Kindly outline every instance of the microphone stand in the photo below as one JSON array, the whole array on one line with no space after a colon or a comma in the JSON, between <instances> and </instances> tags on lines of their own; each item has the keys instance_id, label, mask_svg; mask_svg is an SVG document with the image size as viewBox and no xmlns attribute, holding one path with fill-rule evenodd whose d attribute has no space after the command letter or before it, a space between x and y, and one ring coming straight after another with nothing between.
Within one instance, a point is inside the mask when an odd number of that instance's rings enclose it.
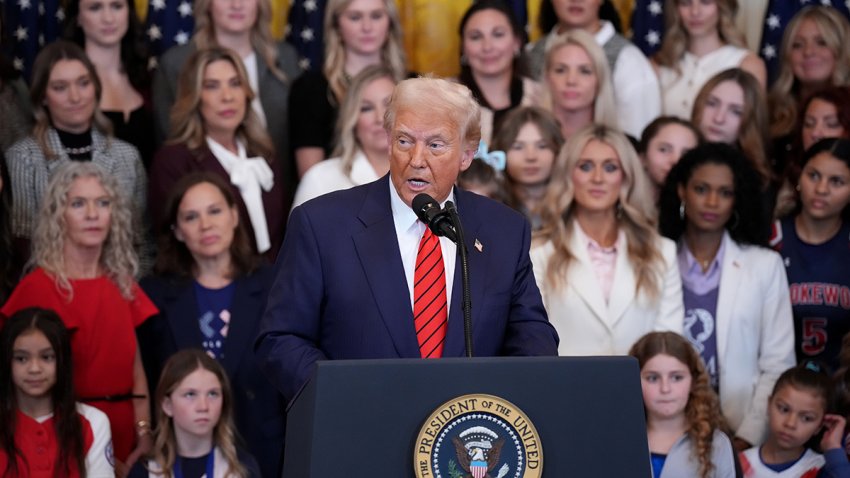
<instances>
[{"instance_id":1,"label":"microphone stand","mask_svg":"<svg viewBox=\"0 0 850 478\"><path fill-rule=\"evenodd\" d=\"M469 275L468 252L465 243L464 232L462 226L456 207L452 201L447 201L445 207L454 226L457 237L458 252L461 264L462 288L462 307L463 315L466 356L470 358L473 357L472 322L471 315L471 297L469 281Z\"/></svg>"}]
</instances>

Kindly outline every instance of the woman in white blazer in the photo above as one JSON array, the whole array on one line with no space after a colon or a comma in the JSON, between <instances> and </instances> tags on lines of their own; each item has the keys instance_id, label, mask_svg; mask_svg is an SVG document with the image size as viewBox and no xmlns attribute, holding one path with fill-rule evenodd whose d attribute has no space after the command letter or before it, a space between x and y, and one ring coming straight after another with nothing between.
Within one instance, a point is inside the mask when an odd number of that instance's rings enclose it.
<instances>
[{"instance_id":1,"label":"woman in white blazer","mask_svg":"<svg viewBox=\"0 0 850 478\"><path fill-rule=\"evenodd\" d=\"M653 331L682 331L683 312L680 279L675 260L675 244L656 233L653 219L655 215L651 187L635 151L622 133L602 125L591 125L579 131L569 139L556 160L549 189L544 199L541 214L544 226L535 238L538 245L531 252L535 275L550 319L560 336L559 355L626 355L633 343L646 333Z\"/></svg>"},{"instance_id":2,"label":"woman in white blazer","mask_svg":"<svg viewBox=\"0 0 850 478\"><path fill-rule=\"evenodd\" d=\"M719 393L722 411L735 434L735 445L739 450L761 444L766 435L768 420L766 409L769 396L778 375L795 364L793 322L788 285L782 259L776 252L766 248L770 218L764 216L757 173L738 149L724 144L706 143L686 153L669 174L660 199L660 228L663 235L678 242L677 260L682 277L685 312L684 332L700 353L711 376L713 386Z\"/></svg>"}]
</instances>

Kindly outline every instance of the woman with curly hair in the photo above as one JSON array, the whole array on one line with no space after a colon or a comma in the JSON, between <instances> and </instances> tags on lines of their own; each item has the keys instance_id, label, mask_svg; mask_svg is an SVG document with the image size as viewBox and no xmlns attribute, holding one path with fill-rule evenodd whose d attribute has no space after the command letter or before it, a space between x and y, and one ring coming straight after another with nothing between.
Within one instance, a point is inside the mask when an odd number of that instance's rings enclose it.
<instances>
[{"instance_id":1,"label":"woman with curly hair","mask_svg":"<svg viewBox=\"0 0 850 478\"><path fill-rule=\"evenodd\" d=\"M248 229L254 251L273 261L283 240L286 217L292 196L286 179L285 166L276 154L272 141L251 104L256 97L246 70L235 51L219 47L197 50L190 55L181 73L177 101L172 109L172 135L167 144L156 153L150 173L149 211L158 230L163 220L164 202L176 182L189 173L199 171L209 171L226 180L238 201L240 215Z\"/></svg>"},{"instance_id":2,"label":"woman with curly hair","mask_svg":"<svg viewBox=\"0 0 850 478\"><path fill-rule=\"evenodd\" d=\"M649 332L666 330L681 332L683 317L680 277L675 259L675 244L656 232L654 203L649 181L631 144L623 133L604 126L592 125L580 131L567 141L556 160L550 184L541 207L542 228L534 239L541 244L531 250L534 273L551 322L560 336L559 355L624 355L638 338Z\"/></svg>"},{"instance_id":3,"label":"woman with curly hair","mask_svg":"<svg viewBox=\"0 0 850 478\"><path fill-rule=\"evenodd\" d=\"M812 5L804 8L795 15L785 28L779 54L780 68L778 76L772 85L768 97L770 116L770 137L780 141L793 132L801 102L815 91L827 86L850 86L850 51L847 47L850 42L850 22L836 9L828 6Z\"/></svg>"},{"instance_id":4,"label":"woman with curly hair","mask_svg":"<svg viewBox=\"0 0 850 478\"><path fill-rule=\"evenodd\" d=\"M12 215L12 232L22 251L29 252L29 244L42 198L49 194L47 187L49 180L61 165L73 162L90 162L98 165L117 179L120 184L120 191L127 197L133 216L134 245L142 263L142 270L146 269L146 261L154 256L145 238L144 213L146 205L147 177L137 148L113 136L110 121L100 112L99 104L103 90L96 69L82 48L70 42L62 40L49 44L40 51L34 63L30 94L35 116L35 125L30 135L16 143L6 151L6 160L9 172L13 200Z\"/></svg>"},{"instance_id":5,"label":"woman with curly hair","mask_svg":"<svg viewBox=\"0 0 850 478\"><path fill-rule=\"evenodd\" d=\"M55 309L71 332L75 392L80 400L103 411L110 420L117 469L121 476L126 475L127 467L151 447L150 409L147 394L147 384L135 335L135 328L158 311L133 279L138 269L138 263L131 244L131 214L117 181L97 165L89 162L73 162L55 172L41 206L33 240L32 272L22 279L0 312L6 318L23 308L38 307Z\"/></svg>"},{"instance_id":6,"label":"woman with curly hair","mask_svg":"<svg viewBox=\"0 0 850 478\"><path fill-rule=\"evenodd\" d=\"M678 268L682 276L685 313L684 332L700 353L715 390L719 390L721 407L735 434L736 447L739 451L763 442L767 419L763 406L778 374L794 364L792 313L788 285L781 256L766 247L769 218L762 214L764 207L759 199L757 173L738 150L725 144L705 143L686 153L670 172L660 197L660 232L678 243Z\"/></svg>"},{"instance_id":7,"label":"woman with curly hair","mask_svg":"<svg viewBox=\"0 0 850 478\"><path fill-rule=\"evenodd\" d=\"M72 0L65 5L65 38L84 48L87 55L95 66L102 88L100 105L102 113L111 121L115 136L131 144L137 148L146 167L150 164L155 147L153 117L153 110L150 101L150 88L149 59L143 37L143 28L137 16L134 0Z\"/></svg>"},{"instance_id":8,"label":"woman with curly hair","mask_svg":"<svg viewBox=\"0 0 850 478\"><path fill-rule=\"evenodd\" d=\"M662 113L690 120L695 97L705 82L714 75L726 69L738 67L752 74L764 90L766 82L766 71L764 63L757 55L747 49L744 37L735 25L735 16L738 10L738 0L666 0L664 13L666 26L661 47L653 58L662 92Z\"/></svg>"},{"instance_id":9,"label":"woman with curly hair","mask_svg":"<svg viewBox=\"0 0 850 478\"><path fill-rule=\"evenodd\" d=\"M303 176L310 167L330 156L334 146L334 128L340 108L353 78L367 66L379 64L391 69L395 83L408 76L402 38L402 28L395 0L328 0L325 10L324 25L324 62L321 69L305 73L293 84L289 110L290 135L299 177Z\"/></svg>"},{"instance_id":10,"label":"woman with curly hair","mask_svg":"<svg viewBox=\"0 0 850 478\"><path fill-rule=\"evenodd\" d=\"M715 392L711 389L709 377L699 356L689 342L679 335L671 332L653 332L644 336L633 345L628 354L638 360L647 425L647 432L654 478L680 477L684 476L706 478L736 477L735 454L730 440L725 432L726 426Z\"/></svg>"}]
</instances>

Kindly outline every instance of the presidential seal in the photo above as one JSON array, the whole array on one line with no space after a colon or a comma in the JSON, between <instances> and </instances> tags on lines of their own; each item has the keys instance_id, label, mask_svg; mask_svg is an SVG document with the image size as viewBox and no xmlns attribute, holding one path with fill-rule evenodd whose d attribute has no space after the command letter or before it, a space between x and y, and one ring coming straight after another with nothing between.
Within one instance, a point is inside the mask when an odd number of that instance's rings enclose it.
<instances>
[{"instance_id":1,"label":"presidential seal","mask_svg":"<svg viewBox=\"0 0 850 478\"><path fill-rule=\"evenodd\" d=\"M543 454L538 432L526 415L512 403L495 396L483 394L463 395L448 401L435 410L424 423L417 438L414 453L415 477L420 478L538 478L542 476Z\"/></svg>"}]
</instances>

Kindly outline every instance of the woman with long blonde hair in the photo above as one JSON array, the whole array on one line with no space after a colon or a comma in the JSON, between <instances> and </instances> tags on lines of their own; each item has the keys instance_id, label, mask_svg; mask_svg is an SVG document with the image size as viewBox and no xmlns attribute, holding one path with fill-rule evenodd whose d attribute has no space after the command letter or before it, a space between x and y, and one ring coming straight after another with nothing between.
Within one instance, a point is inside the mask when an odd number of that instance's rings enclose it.
<instances>
[{"instance_id":1,"label":"woman with long blonde hair","mask_svg":"<svg viewBox=\"0 0 850 478\"><path fill-rule=\"evenodd\" d=\"M240 1L194 0L195 32L187 44L173 47L160 57L153 83L153 102L156 115L158 145L175 135L175 126L170 116L172 106L180 102L179 77L190 56L196 51L215 47L233 50L247 73L245 85L255 93L249 105L255 114L259 123L272 139L275 153L285 167L282 168L284 190L288 192L287 204L291 199L296 182L295 169L290 156L289 116L287 111L292 84L301 71L298 67L296 51L288 43L275 41L272 36L270 27L271 9L271 0L244 0Z\"/></svg>"},{"instance_id":2,"label":"woman with long blonde hair","mask_svg":"<svg viewBox=\"0 0 850 478\"><path fill-rule=\"evenodd\" d=\"M752 74L764 89L766 82L766 71L764 63L759 57L747 49L743 35L735 26L734 19L738 9L738 0L665 0L665 29L663 42L659 51L653 58L662 92L662 113L689 120L696 95L707 80L721 71L737 66Z\"/></svg>"},{"instance_id":3,"label":"woman with long blonde hair","mask_svg":"<svg viewBox=\"0 0 850 478\"><path fill-rule=\"evenodd\" d=\"M543 77L543 90L541 96L541 106L553 113L560 124L564 137L568 139L572 134L590 124L594 123L603 125L616 129L620 129L614 98L610 69L603 50L596 43L592 35L582 30L572 30L557 38L549 45L545 58Z\"/></svg>"},{"instance_id":4,"label":"woman with long blonde hair","mask_svg":"<svg viewBox=\"0 0 850 478\"><path fill-rule=\"evenodd\" d=\"M120 476L124 476L129 466L151 447L149 408L147 385L134 329L158 311L133 278L139 267L132 246L131 214L119 184L113 176L92 162L71 162L55 172L42 203L33 239L32 271L20 282L0 312L5 317L29 306L54 309L73 333L72 344L75 390L80 400L103 411L111 423L116 466Z\"/></svg>"},{"instance_id":5,"label":"woman with long blonde hair","mask_svg":"<svg viewBox=\"0 0 850 478\"><path fill-rule=\"evenodd\" d=\"M380 64L391 70L394 81L399 82L407 76L406 61L402 41L402 28L395 0L329 0L325 8L324 29L325 56L321 71L316 70L305 73L293 85L289 111L290 117L290 132L299 177L303 176L310 167L330 156L334 147L334 128L340 108L352 79L367 66Z\"/></svg>"},{"instance_id":6,"label":"woman with long blonde hair","mask_svg":"<svg viewBox=\"0 0 850 478\"><path fill-rule=\"evenodd\" d=\"M164 208L163 202L176 182L188 173L196 171L210 171L225 179L238 199L240 214L248 228L254 250L273 260L283 239L286 214L291 196L285 177L285 166L277 156L271 140L251 104L255 95L249 84L248 75L236 52L218 46L196 51L189 57L180 77L177 100L172 109L172 135L167 144L156 153L151 169L149 211L157 225L161 225Z\"/></svg>"},{"instance_id":7,"label":"woman with long blonde hair","mask_svg":"<svg viewBox=\"0 0 850 478\"><path fill-rule=\"evenodd\" d=\"M850 42L850 23L839 11L831 7L819 5L814 5L803 8L795 15L785 28L779 55L780 61L780 71L772 85L768 97L770 116L770 137L778 140L791 134L796 124L799 107L808 96L819 89L828 86L843 86L850 85L850 51L847 47ZM784 140L783 144L790 142L790 137Z\"/></svg>"},{"instance_id":8,"label":"woman with long blonde hair","mask_svg":"<svg viewBox=\"0 0 850 478\"><path fill-rule=\"evenodd\" d=\"M164 365L155 393L157 424L154 445L148 461L136 463L128 478L167 478L202 475L210 478L257 478L261 476L255 460L250 454L237 446L237 437L233 422L233 406L231 386L223 367L201 349L187 349L175 353Z\"/></svg>"},{"instance_id":9,"label":"woman with long blonde hair","mask_svg":"<svg viewBox=\"0 0 850 478\"><path fill-rule=\"evenodd\" d=\"M646 333L656 330L682 331L683 315L681 282L676 261L676 245L656 232L652 190L637 154L624 134L603 125L590 125L573 135L558 155L552 177L561 179L551 182L541 209L543 227L536 237L542 244L530 251L535 274L550 320L560 335L559 355L624 355L633 342Z\"/></svg>"},{"instance_id":10,"label":"woman with long blonde hair","mask_svg":"<svg viewBox=\"0 0 850 478\"><path fill-rule=\"evenodd\" d=\"M300 182L293 203L295 207L317 196L341 189L345 189L377 180L389 171L389 146L388 135L383 125L383 118L396 83L391 69L381 65L373 65L365 68L353 80L343 101L337 124L338 143L334 152L334 158L323 161L309 169Z\"/></svg>"}]
</instances>

